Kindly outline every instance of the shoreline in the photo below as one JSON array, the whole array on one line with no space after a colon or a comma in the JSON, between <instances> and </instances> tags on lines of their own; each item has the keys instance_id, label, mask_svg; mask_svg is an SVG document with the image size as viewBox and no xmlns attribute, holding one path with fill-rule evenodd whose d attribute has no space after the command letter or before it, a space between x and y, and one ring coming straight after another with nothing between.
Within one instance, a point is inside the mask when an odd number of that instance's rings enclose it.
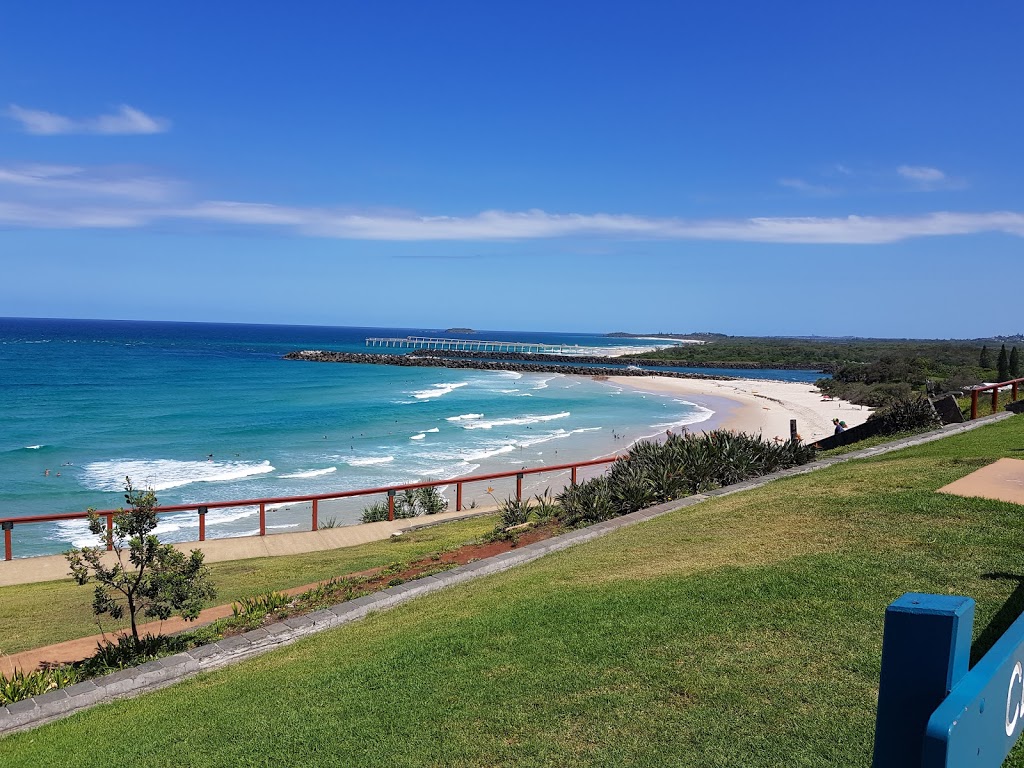
<instances>
[{"instance_id":1,"label":"shoreline","mask_svg":"<svg viewBox=\"0 0 1024 768\"><path fill-rule=\"evenodd\" d=\"M660 395L674 395L715 412L700 431L721 428L761 435L768 439L788 439L791 419L797 419L797 431L806 444L833 434L832 418L839 418L852 427L863 423L874 412L870 408L835 399L824 399L820 391L813 384L754 379L702 380L665 377L645 377L611 376L607 379L616 385Z\"/></svg>"}]
</instances>

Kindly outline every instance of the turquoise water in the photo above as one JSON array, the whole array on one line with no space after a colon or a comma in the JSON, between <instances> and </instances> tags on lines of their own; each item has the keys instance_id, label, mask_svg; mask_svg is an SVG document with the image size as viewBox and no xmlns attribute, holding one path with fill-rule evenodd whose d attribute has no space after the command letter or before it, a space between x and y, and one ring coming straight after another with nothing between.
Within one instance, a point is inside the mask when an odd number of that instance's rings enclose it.
<instances>
[{"instance_id":1,"label":"turquoise water","mask_svg":"<svg viewBox=\"0 0 1024 768\"><path fill-rule=\"evenodd\" d=\"M594 458L624 449L631 440L709 418L709 410L674 398L646 395L585 378L560 375L295 362L281 356L299 347L363 352L365 337L439 334L438 330L3 319L0 330L0 518L119 506L126 475L138 486L153 487L163 505L324 493ZM91 542L81 522L17 526L15 556L49 553ZM258 530L256 509L211 510L207 520L207 536L248 535ZM479 332L478 337L603 347L638 343L592 335ZM198 526L193 512L164 519L159 530L168 541L196 539ZM296 530L309 526L308 507L271 516L270 530ZM340 523L354 522L358 508L339 508Z\"/></svg>"}]
</instances>

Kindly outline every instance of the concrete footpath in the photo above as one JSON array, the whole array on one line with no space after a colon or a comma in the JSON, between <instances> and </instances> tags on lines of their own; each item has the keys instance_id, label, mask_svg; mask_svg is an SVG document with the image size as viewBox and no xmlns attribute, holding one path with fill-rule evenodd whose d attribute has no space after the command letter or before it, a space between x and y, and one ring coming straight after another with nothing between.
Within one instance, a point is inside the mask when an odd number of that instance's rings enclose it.
<instances>
[{"instance_id":1,"label":"concrete footpath","mask_svg":"<svg viewBox=\"0 0 1024 768\"><path fill-rule=\"evenodd\" d=\"M135 667L0 707L0 735L30 729L100 703L135 696L165 687L202 672L213 670L263 654L307 636L360 619L369 613L386 609L420 596L488 575L508 570L546 555L677 510L702 503L713 497L729 495L763 486L780 478L805 474L846 461L874 456L940 439L1012 417L1005 412L962 424L950 425L928 433L826 459L667 503L609 520L439 573L396 586L324 609Z\"/></svg>"},{"instance_id":2,"label":"concrete footpath","mask_svg":"<svg viewBox=\"0 0 1024 768\"><path fill-rule=\"evenodd\" d=\"M175 544L176 548L188 554L191 550L198 549L204 553L206 563L332 550L387 539L396 534L439 523L464 519L494 512L495 506L468 510L443 512L434 515L390 521L352 525L298 533L285 533L263 536L211 539L201 542L186 542ZM68 562L62 554L0 561L0 587L49 581L70 578ZM108 558L113 562L112 553Z\"/></svg>"}]
</instances>

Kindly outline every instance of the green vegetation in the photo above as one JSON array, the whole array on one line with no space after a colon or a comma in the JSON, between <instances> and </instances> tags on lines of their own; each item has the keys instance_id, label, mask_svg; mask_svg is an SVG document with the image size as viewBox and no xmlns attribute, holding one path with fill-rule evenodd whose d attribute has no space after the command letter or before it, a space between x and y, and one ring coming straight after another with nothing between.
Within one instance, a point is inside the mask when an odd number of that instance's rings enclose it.
<instances>
[{"instance_id":1,"label":"green vegetation","mask_svg":"<svg viewBox=\"0 0 1024 768\"><path fill-rule=\"evenodd\" d=\"M710 367L808 368L821 370L833 376L816 382L823 392L860 404L878 407L916 393L938 394L957 390L986 381L1004 381L1011 377L1013 349L1007 355L1004 343L998 361L994 362L988 344L981 340L804 339L715 336L702 345L682 345L643 355L644 357L681 366Z\"/></svg>"},{"instance_id":2,"label":"green vegetation","mask_svg":"<svg viewBox=\"0 0 1024 768\"><path fill-rule=\"evenodd\" d=\"M760 437L717 430L700 434L671 434L661 443L643 441L633 446L626 457L615 462L608 474L565 489L558 497L562 522L568 525L590 524L692 494L699 493L812 461L816 450L797 441L773 443Z\"/></svg>"},{"instance_id":3,"label":"green vegetation","mask_svg":"<svg viewBox=\"0 0 1024 768\"><path fill-rule=\"evenodd\" d=\"M210 673L133 701L117 702L0 742L4 767L52 764L238 765L253 764L395 766L679 766L767 768L869 765L871 753L884 606L907 590L969 595L978 601L975 639L1005 627L989 626L1023 579L1019 545L1024 526L1018 505L937 494L936 489L1002 456L1015 456L1024 438L1024 419L1015 418L918 447L791 478L674 512L520 568L417 600L226 670ZM1017 748L1005 765L1024 767L1024 750ZM124 739L127 732L146 732L146 739Z\"/></svg>"},{"instance_id":4,"label":"green vegetation","mask_svg":"<svg viewBox=\"0 0 1024 768\"><path fill-rule=\"evenodd\" d=\"M444 511L448 505L448 500L436 487L424 487L416 489L410 489L396 495L394 499L394 519L406 519L418 516L436 514ZM385 521L389 519L389 504L386 499L375 503L365 509L361 517L361 522L365 523Z\"/></svg>"},{"instance_id":5,"label":"green vegetation","mask_svg":"<svg viewBox=\"0 0 1024 768\"><path fill-rule=\"evenodd\" d=\"M79 586L94 582L93 610L96 616L107 614L116 621L127 614L134 642L140 642L136 618L140 612L147 617L164 620L177 613L187 620L195 620L205 602L216 598L216 591L209 579L209 570L203 565L203 552L194 549L188 558L170 544L161 544L153 532L159 523L156 514L157 498L152 490L140 491L133 488L130 479L125 479L125 499L129 506L128 510L121 508L114 514L109 528L93 509L89 510L88 523L91 533L111 545L116 562L109 566L104 563L106 552L103 546L75 548L66 554L72 576Z\"/></svg>"},{"instance_id":6,"label":"green vegetation","mask_svg":"<svg viewBox=\"0 0 1024 768\"><path fill-rule=\"evenodd\" d=\"M290 556L259 558L210 564L211 579L220 597L215 601L207 601L205 606L236 601L272 590L292 588L401 561L410 560L453 548L484 535L494 527L495 515L490 515L428 527L386 540L341 549ZM91 606L84 602L81 590L70 579L34 584L0 587L0 652L13 653L95 634L99 631ZM123 620L119 622L103 622L106 631L124 628L128 623Z\"/></svg>"}]
</instances>

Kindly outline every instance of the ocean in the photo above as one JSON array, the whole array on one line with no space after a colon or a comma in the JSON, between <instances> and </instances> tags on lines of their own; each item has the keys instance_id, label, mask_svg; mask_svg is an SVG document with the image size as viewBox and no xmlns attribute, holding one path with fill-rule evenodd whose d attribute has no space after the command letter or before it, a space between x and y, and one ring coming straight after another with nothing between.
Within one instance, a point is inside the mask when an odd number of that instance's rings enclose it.
<instances>
[{"instance_id":1,"label":"ocean","mask_svg":"<svg viewBox=\"0 0 1024 768\"><path fill-rule=\"evenodd\" d=\"M624 451L632 441L711 419L713 410L677 398L645 394L588 378L562 375L286 361L282 355L299 348L365 352L365 338L437 335L578 345L596 350L627 349L643 342L585 334L480 331L470 336L431 329L285 326L79 320L0 319L0 518L112 508L122 505L124 479L155 490L162 505L336 492L584 460ZM53 553L94 542L81 521L16 526L14 534L16 557ZM254 535L259 530L256 507L209 511L207 537ZM199 521L193 512L162 517L158 533L167 541L197 539ZM268 532L308 529L309 505L270 510ZM339 524L355 523L368 500L353 500L319 513ZM734 375L813 381L819 373L736 371ZM491 492L467 485L465 504L509 494L507 485Z\"/></svg>"}]
</instances>

